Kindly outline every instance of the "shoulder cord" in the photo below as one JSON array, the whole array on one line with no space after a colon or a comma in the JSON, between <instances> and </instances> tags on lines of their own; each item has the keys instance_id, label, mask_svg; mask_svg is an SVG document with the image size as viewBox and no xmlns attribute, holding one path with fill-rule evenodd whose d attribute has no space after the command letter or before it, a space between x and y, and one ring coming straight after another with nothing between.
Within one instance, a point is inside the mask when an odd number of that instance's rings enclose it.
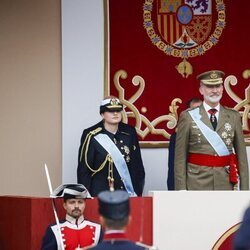
<instances>
[{"instance_id":1,"label":"shoulder cord","mask_svg":"<svg viewBox=\"0 0 250 250\"><path fill-rule=\"evenodd\" d=\"M92 169L88 163L87 159L87 155L90 141L91 138L103 129L100 127L98 127L98 128L94 130L89 132L85 139L83 144L81 148L80 161L81 162L83 154L83 150L86 143L85 157L85 161L86 165L91 172L93 172L92 176L103 169L107 162L107 161L109 162L109 166L113 164L112 158L111 158L110 154L107 154L105 159L98 169Z\"/></svg>"}]
</instances>

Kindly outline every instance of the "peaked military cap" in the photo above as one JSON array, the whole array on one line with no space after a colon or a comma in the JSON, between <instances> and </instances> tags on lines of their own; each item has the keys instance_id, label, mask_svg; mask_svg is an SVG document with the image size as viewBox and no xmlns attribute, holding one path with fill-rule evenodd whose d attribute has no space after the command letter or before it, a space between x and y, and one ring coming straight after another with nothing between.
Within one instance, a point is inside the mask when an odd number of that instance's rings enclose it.
<instances>
[{"instance_id":1,"label":"peaked military cap","mask_svg":"<svg viewBox=\"0 0 250 250\"><path fill-rule=\"evenodd\" d=\"M223 77L225 74L224 72L217 70L211 70L213 71L209 71L199 74L197 77L197 79L201 82L206 85L215 85L222 84L223 82Z\"/></svg>"},{"instance_id":2,"label":"peaked military cap","mask_svg":"<svg viewBox=\"0 0 250 250\"><path fill-rule=\"evenodd\" d=\"M84 198L82 199L92 198L85 186L81 184L62 184L56 188L50 196L52 198L58 198L71 199Z\"/></svg>"},{"instance_id":3,"label":"peaked military cap","mask_svg":"<svg viewBox=\"0 0 250 250\"><path fill-rule=\"evenodd\" d=\"M106 112L104 111L115 112L115 111L119 112L123 110L123 106L118 98L112 97L111 98L105 99L101 102L100 107L100 114Z\"/></svg>"},{"instance_id":4,"label":"peaked military cap","mask_svg":"<svg viewBox=\"0 0 250 250\"><path fill-rule=\"evenodd\" d=\"M99 206L99 214L106 218L116 220L122 219L128 216L130 212L129 196L127 192L122 190L118 190L114 191L106 191L100 192L98 196Z\"/></svg>"}]
</instances>

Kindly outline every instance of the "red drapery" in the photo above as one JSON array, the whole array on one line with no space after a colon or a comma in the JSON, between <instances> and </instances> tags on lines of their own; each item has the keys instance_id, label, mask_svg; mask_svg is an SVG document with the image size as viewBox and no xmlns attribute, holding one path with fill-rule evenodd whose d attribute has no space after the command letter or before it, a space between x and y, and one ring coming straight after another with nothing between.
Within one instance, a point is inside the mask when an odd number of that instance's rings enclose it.
<instances>
[{"instance_id":1,"label":"red drapery","mask_svg":"<svg viewBox=\"0 0 250 250\"><path fill-rule=\"evenodd\" d=\"M140 140L142 146L165 146L170 134L174 131L180 112L186 108L187 101L193 97L201 97L199 93L199 83L196 79L197 75L205 71L216 69L224 71L226 76L233 75L238 79L238 83L233 86L228 83L228 88L225 89L222 101L223 105L234 108L241 112L243 119L243 128L248 134L248 97L249 73L250 65L248 55L248 46L250 42L250 37L248 29L250 1L210 0L206 7L206 1L196 0L175 0L171 1L157 0L105 0L106 10L105 14L107 27L106 51L107 55L105 61L109 79L106 77L105 88L105 95L111 94L120 97L126 107L125 121L136 126ZM181 19L185 10L187 14L187 19Z\"/></svg>"}]
</instances>

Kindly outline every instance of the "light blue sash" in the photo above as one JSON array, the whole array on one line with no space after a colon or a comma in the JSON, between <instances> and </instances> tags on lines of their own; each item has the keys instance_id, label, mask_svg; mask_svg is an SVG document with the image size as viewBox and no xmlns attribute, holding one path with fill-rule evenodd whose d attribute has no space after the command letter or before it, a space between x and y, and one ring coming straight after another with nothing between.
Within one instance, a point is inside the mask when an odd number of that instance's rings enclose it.
<instances>
[{"instance_id":1,"label":"light blue sash","mask_svg":"<svg viewBox=\"0 0 250 250\"><path fill-rule=\"evenodd\" d=\"M123 156L112 140L105 134L101 134L101 133L94 137L98 142L111 156L115 164L115 166L124 184L125 188L129 195L130 196L137 196L134 190L131 179L130 174L128 170L128 168Z\"/></svg>"},{"instance_id":2,"label":"light blue sash","mask_svg":"<svg viewBox=\"0 0 250 250\"><path fill-rule=\"evenodd\" d=\"M229 151L221 137L220 137L216 131L214 131L211 129L205 124L200 120L201 116L199 113L199 108L195 108L195 109L188 111L194 121L201 131L202 133L214 149L217 153L220 156L230 155Z\"/></svg>"}]
</instances>

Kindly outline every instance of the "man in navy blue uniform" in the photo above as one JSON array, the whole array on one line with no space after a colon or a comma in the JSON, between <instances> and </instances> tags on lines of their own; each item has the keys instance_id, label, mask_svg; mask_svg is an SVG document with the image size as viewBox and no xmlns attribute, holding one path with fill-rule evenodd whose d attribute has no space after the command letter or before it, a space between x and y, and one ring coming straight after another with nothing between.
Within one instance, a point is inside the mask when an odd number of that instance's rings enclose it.
<instances>
[{"instance_id":1,"label":"man in navy blue uniform","mask_svg":"<svg viewBox=\"0 0 250 250\"><path fill-rule=\"evenodd\" d=\"M129 197L127 192L120 190L110 192L112 191L104 191L99 193L98 197L99 207L100 221L105 230L103 241L98 244L98 245L94 247L88 249L95 250L143 250L150 249L138 245L131 241L127 239L126 234L126 228L131 218L130 215L130 210Z\"/></svg>"},{"instance_id":2,"label":"man in navy blue uniform","mask_svg":"<svg viewBox=\"0 0 250 250\"><path fill-rule=\"evenodd\" d=\"M244 214L243 220L241 225L237 232L236 232L234 240L234 250L249 250L250 248L250 207L248 207Z\"/></svg>"},{"instance_id":3,"label":"man in navy blue uniform","mask_svg":"<svg viewBox=\"0 0 250 250\"><path fill-rule=\"evenodd\" d=\"M145 173L137 136L135 128L122 122L121 123L123 106L119 99L112 96L102 100L100 107L100 114L102 117L102 121L91 127L83 131L78 157L77 180L87 188L92 196L97 196L101 191L108 190L116 190L123 189L128 192L129 196L142 196L145 178Z\"/></svg>"}]
</instances>

